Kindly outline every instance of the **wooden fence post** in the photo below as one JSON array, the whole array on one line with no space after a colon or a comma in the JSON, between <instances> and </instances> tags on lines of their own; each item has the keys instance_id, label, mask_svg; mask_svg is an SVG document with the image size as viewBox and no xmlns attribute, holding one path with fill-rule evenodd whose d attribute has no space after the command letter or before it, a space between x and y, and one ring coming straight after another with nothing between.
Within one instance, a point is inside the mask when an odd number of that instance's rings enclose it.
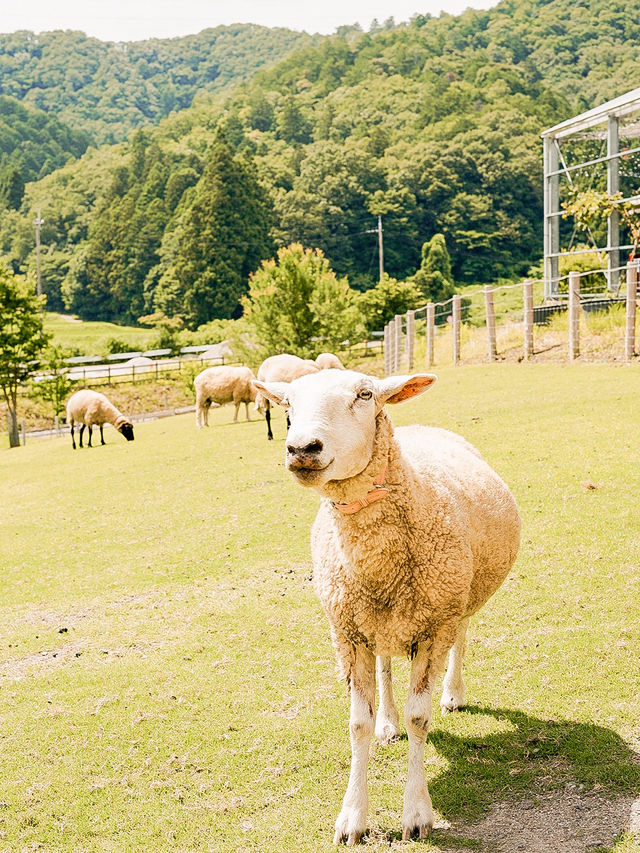
<instances>
[{"instance_id":1,"label":"wooden fence post","mask_svg":"<svg viewBox=\"0 0 640 853\"><path fill-rule=\"evenodd\" d=\"M486 323L488 339L488 355L491 362L496 360L497 354L497 348L494 304L493 295L493 287L490 285L484 285L484 292L486 319Z\"/></svg>"},{"instance_id":2,"label":"wooden fence post","mask_svg":"<svg viewBox=\"0 0 640 853\"><path fill-rule=\"evenodd\" d=\"M461 297L458 295L454 295L452 299L452 321L453 343L453 364L458 365L460 358L460 337L461 315Z\"/></svg>"},{"instance_id":3,"label":"wooden fence post","mask_svg":"<svg viewBox=\"0 0 640 853\"><path fill-rule=\"evenodd\" d=\"M402 315L396 315L394 320L395 326L394 355L393 373L397 374L400 369L402 346Z\"/></svg>"},{"instance_id":4,"label":"wooden fence post","mask_svg":"<svg viewBox=\"0 0 640 853\"><path fill-rule=\"evenodd\" d=\"M632 359L635 353L636 306L637 302L637 293L639 272L635 262L630 261L627 263L626 276L626 313L625 336L625 359L628 361Z\"/></svg>"},{"instance_id":5,"label":"wooden fence post","mask_svg":"<svg viewBox=\"0 0 640 853\"><path fill-rule=\"evenodd\" d=\"M530 279L523 282L523 310L524 332L524 355L527 360L533 357L534 351L533 328L533 283Z\"/></svg>"},{"instance_id":6,"label":"wooden fence post","mask_svg":"<svg viewBox=\"0 0 640 853\"><path fill-rule=\"evenodd\" d=\"M435 306L432 302L427 304L426 319L426 346L427 366L432 367L434 360L434 348L435 326Z\"/></svg>"},{"instance_id":7,"label":"wooden fence post","mask_svg":"<svg viewBox=\"0 0 640 853\"><path fill-rule=\"evenodd\" d=\"M409 372L413 369L414 357L415 331L415 312L412 310L408 310L406 316L406 335L405 348L407 355L407 367Z\"/></svg>"},{"instance_id":8,"label":"wooden fence post","mask_svg":"<svg viewBox=\"0 0 640 853\"><path fill-rule=\"evenodd\" d=\"M580 308L580 272L569 272L569 358L572 361L579 357L580 353L579 328Z\"/></svg>"},{"instance_id":9,"label":"wooden fence post","mask_svg":"<svg viewBox=\"0 0 640 853\"><path fill-rule=\"evenodd\" d=\"M389 365L390 349L390 324L388 323L384 325L383 347L384 369L385 376L388 376L390 373Z\"/></svg>"}]
</instances>

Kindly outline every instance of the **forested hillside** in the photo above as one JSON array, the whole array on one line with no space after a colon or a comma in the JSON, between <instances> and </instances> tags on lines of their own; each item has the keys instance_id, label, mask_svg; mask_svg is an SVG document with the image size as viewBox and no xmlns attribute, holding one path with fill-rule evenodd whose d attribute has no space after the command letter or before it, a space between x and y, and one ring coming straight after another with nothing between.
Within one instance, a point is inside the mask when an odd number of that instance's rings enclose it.
<instances>
[{"instance_id":1,"label":"forested hillside","mask_svg":"<svg viewBox=\"0 0 640 853\"><path fill-rule=\"evenodd\" d=\"M194 96L200 90L214 92L251 78L257 70L282 58L296 48L315 41L310 35L279 28L271 29L249 24L208 29L188 37L124 43L103 42L74 31L58 31L36 34L26 31L0 35L0 92L55 115L72 126L89 132L96 143L123 141L136 127L155 123L172 111L190 107Z\"/></svg>"},{"instance_id":2,"label":"forested hillside","mask_svg":"<svg viewBox=\"0 0 640 853\"><path fill-rule=\"evenodd\" d=\"M57 117L32 108L26 108L14 99L0 96L0 210L4 207L16 208L20 206L25 182L36 180L63 166L70 158L79 157L85 152L90 141L87 132L74 130L61 122Z\"/></svg>"},{"instance_id":3,"label":"forested hillside","mask_svg":"<svg viewBox=\"0 0 640 853\"><path fill-rule=\"evenodd\" d=\"M525 273L540 257L542 246L541 129L638 85L640 21L622 0L594 0L587 5L570 0L505 0L492 10L437 18L417 16L410 24L366 33L351 28L297 52L228 95L199 95L193 106L140 133L128 144L95 152L28 187L21 211L5 213L0 233L0 249L17 269L33 269L32 211L43 207L47 291L52 309L62 306L86 317L135 321L140 314L155 311L181 316L191 328L213 317L232 317L247 286L246 275L278 247L294 242L323 249L337 275L348 275L351 286L365 290L377 280L377 215L383 219L386 272L404 281L420 267L421 246L436 233L444 233L456 283L483 282ZM239 195L226 175L233 174L243 190Z\"/></svg>"}]
</instances>

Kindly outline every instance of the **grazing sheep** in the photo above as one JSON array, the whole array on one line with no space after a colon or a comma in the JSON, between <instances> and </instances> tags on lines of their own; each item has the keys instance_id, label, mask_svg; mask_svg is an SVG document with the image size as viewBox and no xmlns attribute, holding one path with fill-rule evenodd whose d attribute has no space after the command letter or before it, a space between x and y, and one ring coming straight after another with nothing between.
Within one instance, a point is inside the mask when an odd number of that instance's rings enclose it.
<instances>
[{"instance_id":1,"label":"grazing sheep","mask_svg":"<svg viewBox=\"0 0 640 853\"><path fill-rule=\"evenodd\" d=\"M197 375L194 380L196 395L196 424L198 428L208 425L208 413L211 405L218 406L233 402L235 406L234 424L237 421L240 404L244 401L247 421L251 420L249 412L249 403L255 401L257 392L252 383L255 377L249 367L216 366L207 368Z\"/></svg>"},{"instance_id":2,"label":"grazing sheep","mask_svg":"<svg viewBox=\"0 0 640 853\"><path fill-rule=\"evenodd\" d=\"M385 743L399 734L399 723L391 683L391 656L409 656L412 661L405 720L409 745L409 763L402 818L403 839L426 836L433 825L433 811L424 776L424 748L431 715L431 693L447 652L451 652L440 703L444 712L464 706L462 666L468 620L500 586L515 560L519 544L520 522L515 500L502 480L464 438L442 429L417 426L394 429L383 407L423 393L436 379L426 374L378 379L351 371L328 370L290 383L257 383L259 390L273 401L289 408L292 422L286 445L286 466L300 483L315 489L323 498L311 534L315 589L328 615L339 665L350 689L351 771L342 809L336 821L334 843L355 844L365 832L368 803L366 774L370 740L373 733ZM374 724L376 667L379 680L380 703Z\"/></svg>"},{"instance_id":3,"label":"grazing sheep","mask_svg":"<svg viewBox=\"0 0 640 853\"><path fill-rule=\"evenodd\" d=\"M134 440L133 424L101 393L86 389L75 392L68 400L66 409L67 415L67 422L70 426L73 449L76 449L74 434L74 422L81 423L79 434L79 447L83 448L82 437L86 425L89 435L88 446L91 447L92 429L93 425L99 425L100 429L101 444L104 445L103 426L105 422L111 423L129 442Z\"/></svg>"},{"instance_id":4,"label":"grazing sheep","mask_svg":"<svg viewBox=\"0 0 640 853\"><path fill-rule=\"evenodd\" d=\"M326 352L318 355L315 360L316 365L321 369L344 369L344 366L338 357L331 353Z\"/></svg>"},{"instance_id":5,"label":"grazing sheep","mask_svg":"<svg viewBox=\"0 0 640 853\"><path fill-rule=\"evenodd\" d=\"M257 379L263 382L290 382L299 377L311 373L316 373L320 369L314 361L302 359L297 356L285 353L269 357L263 361L258 370ZM255 408L264 415L268 430L267 436L268 440L274 439L271 427L270 400L258 392L256 399ZM289 424L288 413L287 415L287 427Z\"/></svg>"}]
</instances>

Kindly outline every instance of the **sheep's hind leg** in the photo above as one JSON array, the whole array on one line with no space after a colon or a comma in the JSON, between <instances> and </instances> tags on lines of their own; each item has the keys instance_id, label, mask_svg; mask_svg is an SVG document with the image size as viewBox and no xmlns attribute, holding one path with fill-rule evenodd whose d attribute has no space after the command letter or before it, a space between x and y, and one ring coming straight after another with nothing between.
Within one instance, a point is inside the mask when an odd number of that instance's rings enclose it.
<instances>
[{"instance_id":1,"label":"sheep's hind leg","mask_svg":"<svg viewBox=\"0 0 640 853\"><path fill-rule=\"evenodd\" d=\"M79 447L82 448L83 446L83 434L85 427L84 423L80 426L79 435Z\"/></svg>"},{"instance_id":2,"label":"sheep's hind leg","mask_svg":"<svg viewBox=\"0 0 640 853\"><path fill-rule=\"evenodd\" d=\"M104 439L103 432L103 424L100 424L100 433L101 445L105 445L106 443Z\"/></svg>"},{"instance_id":3,"label":"sheep's hind leg","mask_svg":"<svg viewBox=\"0 0 640 853\"><path fill-rule=\"evenodd\" d=\"M252 420L250 416L249 405L245 400L245 407L246 419L247 421L251 421Z\"/></svg>"},{"instance_id":4,"label":"sheep's hind leg","mask_svg":"<svg viewBox=\"0 0 640 853\"><path fill-rule=\"evenodd\" d=\"M469 623L469 618L461 620L456 640L449 653L449 660L446 674L443 683L442 695L440 704L443 713L453 712L465 706L465 688L462 671L466 644L466 635Z\"/></svg>"},{"instance_id":5,"label":"sheep's hind leg","mask_svg":"<svg viewBox=\"0 0 640 853\"><path fill-rule=\"evenodd\" d=\"M90 424L88 427L88 447L92 447L92 427Z\"/></svg>"},{"instance_id":6,"label":"sheep's hind leg","mask_svg":"<svg viewBox=\"0 0 640 853\"><path fill-rule=\"evenodd\" d=\"M72 440L72 447L75 451L76 447L76 446L74 434L74 424L73 420L71 420L70 427L70 432Z\"/></svg>"},{"instance_id":7,"label":"sheep's hind leg","mask_svg":"<svg viewBox=\"0 0 640 853\"><path fill-rule=\"evenodd\" d=\"M350 672L350 691L351 705L349 729L352 755L349 780L342 807L335 824L334 845L346 840L347 846L352 846L360 840L365 832L368 808L367 771L369 748L374 729L375 677L375 656L363 646L356 646L354 652L354 662Z\"/></svg>"},{"instance_id":8,"label":"sheep's hind leg","mask_svg":"<svg viewBox=\"0 0 640 853\"><path fill-rule=\"evenodd\" d=\"M376 738L383 744L388 744L400 735L399 717L393 694L391 658L378 656L376 661L379 695L379 704L376 718L375 731Z\"/></svg>"}]
</instances>

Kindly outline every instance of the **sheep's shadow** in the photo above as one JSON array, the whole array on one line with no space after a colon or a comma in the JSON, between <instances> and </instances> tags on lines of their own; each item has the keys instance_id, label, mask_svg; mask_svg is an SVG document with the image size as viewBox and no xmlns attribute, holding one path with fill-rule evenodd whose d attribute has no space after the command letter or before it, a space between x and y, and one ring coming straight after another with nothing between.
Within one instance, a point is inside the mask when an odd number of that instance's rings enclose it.
<instances>
[{"instance_id":1,"label":"sheep's shadow","mask_svg":"<svg viewBox=\"0 0 640 853\"><path fill-rule=\"evenodd\" d=\"M444 850L474 847L480 842L484 851L543 853L591 851L606 851L614 843L615 837L632 823L640 824L637 799L640 794L640 758L616 732L602 726L559 719L547 720L528 715L521 711L470 706L434 728L429 738L439 756L445 759L447 766L428 782L433 805L451 827L435 829L430 839ZM487 715L498 723L498 730L487 734L458 734L461 728L468 729L460 715ZM398 833L383 833L389 843L399 838Z\"/></svg>"}]
</instances>

